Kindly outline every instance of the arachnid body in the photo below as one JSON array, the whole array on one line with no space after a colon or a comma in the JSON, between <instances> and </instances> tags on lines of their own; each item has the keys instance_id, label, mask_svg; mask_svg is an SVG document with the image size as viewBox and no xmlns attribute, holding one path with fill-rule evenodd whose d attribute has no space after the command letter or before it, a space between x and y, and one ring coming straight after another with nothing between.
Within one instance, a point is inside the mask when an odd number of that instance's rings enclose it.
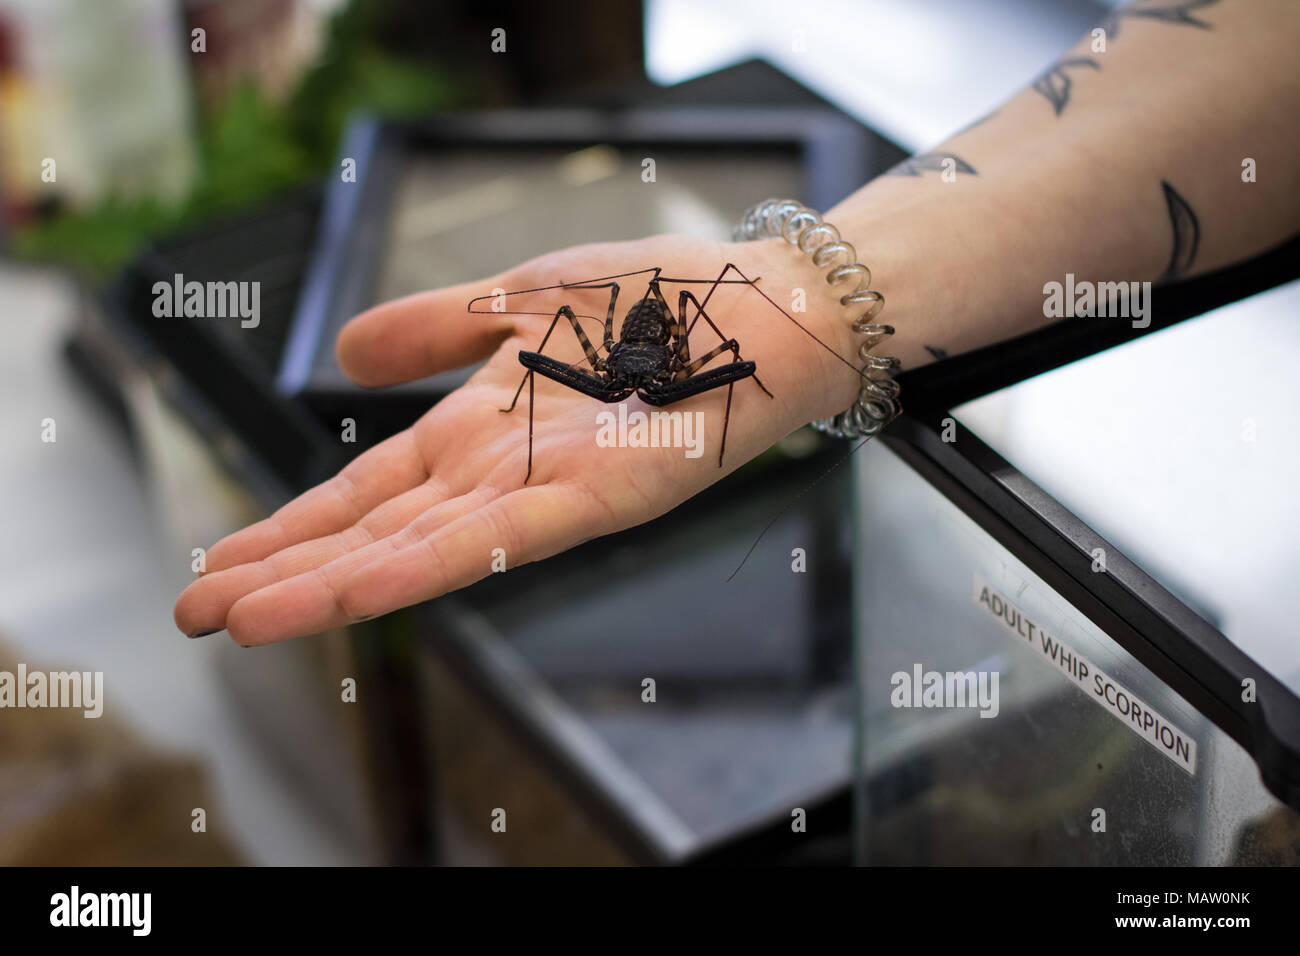
<instances>
[{"instance_id":1,"label":"arachnid body","mask_svg":"<svg viewBox=\"0 0 1300 956\"><path fill-rule=\"evenodd\" d=\"M617 403L635 394L652 406L666 406L725 385L728 389L718 466L722 466L734 384L750 376L771 397L756 375L756 363L741 359L739 342L724 335L704 309L719 284L729 283L754 284L729 263L716 279L678 279L662 277L660 267L575 283L568 283L506 294L536 293L553 289L576 290L609 289L610 295L600 347L593 344L568 303L560 306L536 351L519 351L519 362L527 370L510 406L501 412L514 410L526 383L529 387L529 442L527 482L532 470L534 376L538 374L605 403ZM572 365L542 353L561 318L567 320L583 349L586 363ZM616 280L653 273L642 296L628 310L615 339L614 321L621 288ZM721 340L717 346L695 358L691 357L689 335L698 320L702 318ZM661 289L662 284L712 284L703 302L686 289L680 291L675 315ZM705 364L730 351L732 361L706 370ZM735 271L741 279L725 280L728 271ZM470 301L470 312L474 303L491 297L486 296ZM687 314L694 307L694 319Z\"/></svg>"}]
</instances>

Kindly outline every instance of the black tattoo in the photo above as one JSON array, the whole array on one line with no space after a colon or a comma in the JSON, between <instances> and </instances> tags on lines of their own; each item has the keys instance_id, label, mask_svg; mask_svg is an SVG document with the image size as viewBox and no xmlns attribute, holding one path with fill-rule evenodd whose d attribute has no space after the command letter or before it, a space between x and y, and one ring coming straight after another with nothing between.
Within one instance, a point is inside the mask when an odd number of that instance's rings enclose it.
<instances>
[{"instance_id":1,"label":"black tattoo","mask_svg":"<svg viewBox=\"0 0 1300 956\"><path fill-rule=\"evenodd\" d=\"M1032 88L1046 98L1053 106L1056 115L1060 116L1070 99L1072 88L1072 81L1066 69L1086 66L1099 71L1101 66L1090 57L1075 57L1061 60L1033 81Z\"/></svg>"},{"instance_id":2,"label":"black tattoo","mask_svg":"<svg viewBox=\"0 0 1300 956\"><path fill-rule=\"evenodd\" d=\"M924 347L935 360L942 360L948 358L948 352L942 348L929 345L925 345Z\"/></svg>"},{"instance_id":3,"label":"black tattoo","mask_svg":"<svg viewBox=\"0 0 1300 956\"><path fill-rule=\"evenodd\" d=\"M1159 22L1188 25L1207 30L1214 29L1211 24L1193 16L1191 11L1214 4L1218 0L1166 0L1158 4L1139 1L1137 3L1117 10L1103 21L1102 27L1112 39L1118 36L1120 21L1124 18L1141 18Z\"/></svg>"},{"instance_id":4,"label":"black tattoo","mask_svg":"<svg viewBox=\"0 0 1300 956\"><path fill-rule=\"evenodd\" d=\"M1166 181L1162 181L1162 186L1167 205L1173 232L1173 248L1169 265L1158 281L1168 281L1186 272L1193 264L1198 248L1200 232L1198 218L1185 199Z\"/></svg>"},{"instance_id":5,"label":"black tattoo","mask_svg":"<svg viewBox=\"0 0 1300 956\"><path fill-rule=\"evenodd\" d=\"M961 158L950 152L939 151L923 153L905 160L885 172L884 176L910 176L919 177L926 171L949 171L977 175L976 170Z\"/></svg>"}]
</instances>

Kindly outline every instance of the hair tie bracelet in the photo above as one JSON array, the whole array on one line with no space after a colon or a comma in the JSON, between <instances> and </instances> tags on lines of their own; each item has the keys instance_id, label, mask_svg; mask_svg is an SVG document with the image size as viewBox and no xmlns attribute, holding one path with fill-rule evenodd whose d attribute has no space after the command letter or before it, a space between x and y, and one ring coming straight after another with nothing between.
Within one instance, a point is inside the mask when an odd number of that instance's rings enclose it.
<instances>
[{"instance_id":1,"label":"hair tie bracelet","mask_svg":"<svg viewBox=\"0 0 1300 956\"><path fill-rule=\"evenodd\" d=\"M848 278L857 277L857 287L839 299L844 306L869 303L867 310L853 320L852 328L864 336L857 353L863 362L861 388L854 404L834 417L812 421L814 428L838 438L868 438L877 434L903 410L898 400L900 388L889 372L898 366L895 358L872 355L870 350L895 331L893 327L873 321L884 307L884 296L870 288L871 273L868 267L858 261L854 247L842 239L837 228L822 219L819 213L793 200L768 199L750 208L732 234L735 242L778 236L808 255L817 267L824 268L841 256L841 261L827 272L826 281L832 286Z\"/></svg>"}]
</instances>

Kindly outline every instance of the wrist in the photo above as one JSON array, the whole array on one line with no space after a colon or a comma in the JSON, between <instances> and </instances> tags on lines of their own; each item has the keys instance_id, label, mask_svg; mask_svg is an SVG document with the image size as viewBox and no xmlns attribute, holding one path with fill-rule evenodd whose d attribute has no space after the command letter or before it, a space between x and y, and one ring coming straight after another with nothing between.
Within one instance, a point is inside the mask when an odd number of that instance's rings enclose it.
<instances>
[{"instance_id":1,"label":"wrist","mask_svg":"<svg viewBox=\"0 0 1300 956\"><path fill-rule=\"evenodd\" d=\"M1064 279L1066 274L1113 275L1116 267L1099 268L1094 262L1062 251L1063 235L1074 234L1039 221L1040 204L1026 204L1021 196L1028 188L961 176L956 183L885 176L876 180L827 213L873 269L873 282L890 305L881 318L896 329L887 346L906 371L1028 332L1045 324L1044 283Z\"/></svg>"},{"instance_id":2,"label":"wrist","mask_svg":"<svg viewBox=\"0 0 1300 956\"><path fill-rule=\"evenodd\" d=\"M875 320L894 328L894 333L873 350L873 354L896 358L898 370L912 370L960 350L952 345L952 329L945 328L945 320L952 315L953 302L971 294L961 286L961 276L935 268L935 249L944 244L942 234L926 236L929 217L913 208L895 209L879 204L850 206L848 200L826 213L826 220L836 224L847 241L853 243L861 261L872 270L871 286L882 294L887 304Z\"/></svg>"},{"instance_id":3,"label":"wrist","mask_svg":"<svg viewBox=\"0 0 1300 956\"><path fill-rule=\"evenodd\" d=\"M800 352L808 361L799 371L807 386L800 409L805 421L829 417L841 412L856 400L861 384L859 346L863 337L852 329L853 318L865 309L841 304L840 298L855 286L848 279L833 286L825 282L828 268L820 268L796 247L777 237L736 243L736 252L755 265L751 277L758 277L757 288L787 314L788 318L777 316L780 321L794 321L804 329L807 347ZM887 340L875 352L888 355Z\"/></svg>"}]
</instances>

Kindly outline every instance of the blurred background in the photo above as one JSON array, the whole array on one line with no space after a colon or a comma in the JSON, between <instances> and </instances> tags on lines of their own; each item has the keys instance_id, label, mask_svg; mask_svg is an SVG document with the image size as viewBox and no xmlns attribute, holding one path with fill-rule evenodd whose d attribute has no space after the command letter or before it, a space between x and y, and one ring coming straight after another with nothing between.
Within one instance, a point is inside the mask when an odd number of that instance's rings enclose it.
<instances>
[{"instance_id":1,"label":"blurred background","mask_svg":"<svg viewBox=\"0 0 1300 956\"><path fill-rule=\"evenodd\" d=\"M489 273L557 246L678 230L723 238L747 204L789 194L823 209L905 156L943 139L1034 79L1109 9L1089 0L824 0L812 3L658 0L550 4L391 0L0 0L0 301L4 468L0 470L0 669L103 671L105 716L10 710L0 713L0 863L762 863L1227 861L1241 857L1239 827L1200 846L1194 831L1210 785L1160 780L1187 816L1178 839L1108 855L1029 832L1071 833L1063 806L1088 797L1091 782L991 850L972 841L965 857L935 836L954 811L936 765L955 767L951 737L918 739L894 727L869 761L862 663L879 638L855 616L854 484L895 460L835 471L819 493L781 510L843 453L802 432L664 520L377 621L247 654L223 637L188 642L171 624L173 598L193 577L195 550L262 516L414 418L465 377L459 372L376 394L352 389L334 366L331 342L344 320L377 300ZM978 432L1091 519L1112 515L1113 499L1087 497L1096 484L1057 482L1025 409L1044 415L1079 386L1047 377L1021 398L1003 394L969 411ZM258 282L258 320L155 314L154 282ZM1158 547L1143 554L1164 585L1204 604L1206 591ZM1275 321L1298 303L1293 286L1262 306L1259 346L1296 339ZM1256 787L1235 804L1240 821L1286 810ZM736 585L721 583L771 515L781 515ZM902 820L870 846L863 835L869 804ZM1114 537L1142 542L1141 515L1123 511ZM954 523L917 490L915 522ZM1144 764L1103 726L1093 744ZM1279 576L1298 566L1289 539L1272 556ZM1272 492L1294 471L1295 455L1274 460ZM1249 633L1267 633L1288 607L1249 620ZM1003 767L998 773L1038 795L1046 784ZM812 554L807 574L789 573L793 547ZM1300 669L1291 658L1273 668L1295 691ZM1295 392L1279 386L1268 407L1294 407ZM645 156L657 161L654 189L641 179ZM926 594L922 571L897 586ZM791 832L800 811L817 826Z\"/></svg>"}]
</instances>

